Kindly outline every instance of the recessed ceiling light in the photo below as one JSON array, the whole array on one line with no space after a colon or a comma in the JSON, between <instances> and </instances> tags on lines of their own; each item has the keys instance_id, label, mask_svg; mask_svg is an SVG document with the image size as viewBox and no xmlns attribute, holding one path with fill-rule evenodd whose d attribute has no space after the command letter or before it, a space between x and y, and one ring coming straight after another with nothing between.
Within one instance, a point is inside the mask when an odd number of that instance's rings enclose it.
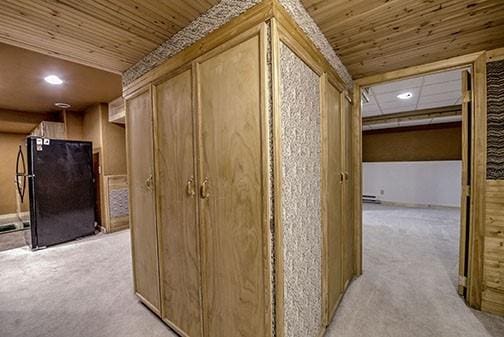
<instances>
[{"instance_id":1,"label":"recessed ceiling light","mask_svg":"<svg viewBox=\"0 0 504 337\"><path fill-rule=\"evenodd\" d=\"M414 96L413 95L411 92L408 92L400 94L396 97L403 100L410 99Z\"/></svg>"},{"instance_id":2,"label":"recessed ceiling light","mask_svg":"<svg viewBox=\"0 0 504 337\"><path fill-rule=\"evenodd\" d=\"M54 105L59 108L66 109L70 108L71 106L70 104L59 102L61 103L55 103Z\"/></svg>"},{"instance_id":3,"label":"recessed ceiling light","mask_svg":"<svg viewBox=\"0 0 504 337\"><path fill-rule=\"evenodd\" d=\"M63 80L61 80L58 76L54 75L49 75L44 78L45 81L53 85L59 85L63 84Z\"/></svg>"}]
</instances>

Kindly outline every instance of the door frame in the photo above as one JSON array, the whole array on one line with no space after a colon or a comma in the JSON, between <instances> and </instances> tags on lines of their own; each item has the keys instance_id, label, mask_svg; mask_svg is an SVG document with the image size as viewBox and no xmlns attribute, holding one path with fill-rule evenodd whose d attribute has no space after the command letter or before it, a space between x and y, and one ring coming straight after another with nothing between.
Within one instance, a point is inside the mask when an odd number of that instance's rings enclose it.
<instances>
[{"instance_id":1,"label":"door frame","mask_svg":"<svg viewBox=\"0 0 504 337\"><path fill-rule=\"evenodd\" d=\"M470 143L473 148L473 156L471 166L472 176L470 189L471 194L469 228L468 259L466 302L472 307L480 309L481 303L483 276L483 255L485 210L484 206L485 200L487 131L486 76L486 63L487 59L486 52L482 51L427 64L415 66L359 79L354 82L353 99L354 103L353 108L352 128L353 148L353 171L357 179L354 180L354 240L355 244L354 249L354 271L356 276L362 275L362 269L362 120L361 91L363 87L386 82L414 77L426 74L470 67L472 72L472 97L473 115L478 117L473 119L473 133Z\"/></svg>"}]
</instances>

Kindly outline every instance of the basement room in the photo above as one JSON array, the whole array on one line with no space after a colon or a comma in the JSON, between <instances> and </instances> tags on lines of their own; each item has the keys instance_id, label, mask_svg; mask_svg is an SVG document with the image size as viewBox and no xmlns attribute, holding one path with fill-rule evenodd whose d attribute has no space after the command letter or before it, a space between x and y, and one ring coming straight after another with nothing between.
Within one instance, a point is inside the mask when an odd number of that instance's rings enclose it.
<instances>
[{"instance_id":1,"label":"basement room","mask_svg":"<svg viewBox=\"0 0 504 337\"><path fill-rule=\"evenodd\" d=\"M415 1L411 0L5 0L0 2L0 337L8 337L468 337L504 337L504 1L492 0Z\"/></svg>"}]
</instances>

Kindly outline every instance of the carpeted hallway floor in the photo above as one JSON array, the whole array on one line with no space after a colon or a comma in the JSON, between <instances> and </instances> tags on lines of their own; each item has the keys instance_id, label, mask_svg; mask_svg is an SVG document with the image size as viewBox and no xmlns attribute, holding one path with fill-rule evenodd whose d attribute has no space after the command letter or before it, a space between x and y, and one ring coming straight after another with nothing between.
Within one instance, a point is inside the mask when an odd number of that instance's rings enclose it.
<instances>
[{"instance_id":1,"label":"carpeted hallway floor","mask_svg":"<svg viewBox=\"0 0 504 337\"><path fill-rule=\"evenodd\" d=\"M504 318L482 313L468 308L456 292L456 286L458 269L459 209L429 209L405 208L376 205L365 205L363 219L364 225L363 254L363 275L353 282L343 300L326 336L331 337L498 337L504 336Z\"/></svg>"},{"instance_id":2,"label":"carpeted hallway floor","mask_svg":"<svg viewBox=\"0 0 504 337\"><path fill-rule=\"evenodd\" d=\"M365 273L351 285L326 336L333 337L491 337L504 336L504 319L468 309L456 293L458 234L458 210L392 208L383 206L365 206L364 261ZM138 302L132 292L132 284L129 231L113 234L101 235L31 253L26 247L0 252L0 337L176 337L174 333L146 308Z\"/></svg>"}]
</instances>

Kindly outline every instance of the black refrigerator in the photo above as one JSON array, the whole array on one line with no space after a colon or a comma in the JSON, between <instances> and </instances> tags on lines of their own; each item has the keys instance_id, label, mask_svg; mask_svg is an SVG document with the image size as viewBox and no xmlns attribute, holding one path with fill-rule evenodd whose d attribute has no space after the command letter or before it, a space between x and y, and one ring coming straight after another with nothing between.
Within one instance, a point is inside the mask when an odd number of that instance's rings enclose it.
<instances>
[{"instance_id":1,"label":"black refrigerator","mask_svg":"<svg viewBox=\"0 0 504 337\"><path fill-rule=\"evenodd\" d=\"M94 233L95 229L95 205L92 151L92 142L60 140L36 137L28 137L26 141L27 167L24 167L24 157L20 148L17 165L18 187L21 198L24 198L24 192L27 183L29 195L30 230L25 231L27 244L33 249L37 249L65 242Z\"/></svg>"}]
</instances>

